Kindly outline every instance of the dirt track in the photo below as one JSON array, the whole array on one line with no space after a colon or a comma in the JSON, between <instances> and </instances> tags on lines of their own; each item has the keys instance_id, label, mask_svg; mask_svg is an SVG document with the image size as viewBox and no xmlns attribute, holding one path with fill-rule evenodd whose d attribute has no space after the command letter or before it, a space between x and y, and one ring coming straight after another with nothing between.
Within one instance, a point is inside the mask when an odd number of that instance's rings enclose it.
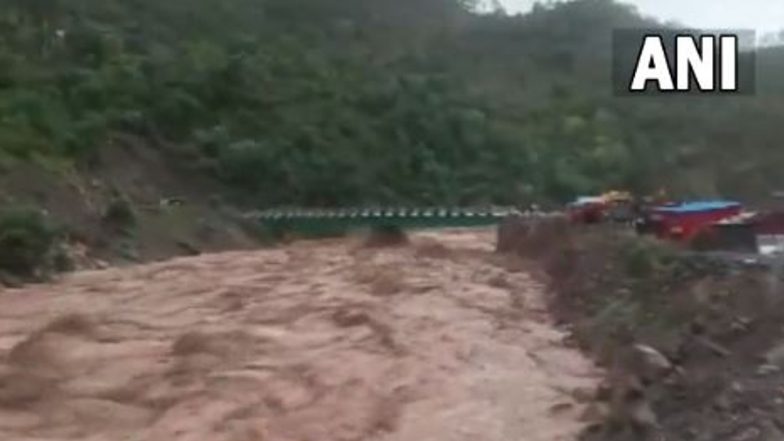
<instances>
[{"instance_id":1,"label":"dirt track","mask_svg":"<svg viewBox=\"0 0 784 441\"><path fill-rule=\"evenodd\" d=\"M552 327L543 306L543 288L524 272L500 263L492 253L492 231L454 231L418 235L411 246L379 250L365 249L348 240L302 243L274 250L217 254L137 267L76 274L55 284L0 292L0 440L68 440L329 441L370 440L558 441L574 439L582 424L577 421L582 408L575 398L594 386L600 375L580 353L563 345L563 335Z\"/></svg>"}]
</instances>

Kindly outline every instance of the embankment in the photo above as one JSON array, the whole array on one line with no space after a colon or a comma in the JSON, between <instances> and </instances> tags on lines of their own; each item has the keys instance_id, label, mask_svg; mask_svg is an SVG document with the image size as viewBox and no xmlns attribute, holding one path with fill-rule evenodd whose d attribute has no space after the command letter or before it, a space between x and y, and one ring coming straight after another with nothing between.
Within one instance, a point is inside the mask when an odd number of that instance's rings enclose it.
<instances>
[{"instance_id":1,"label":"embankment","mask_svg":"<svg viewBox=\"0 0 784 441\"><path fill-rule=\"evenodd\" d=\"M511 220L501 229L498 248L529 258L538 264L551 289L550 310L570 329L579 345L607 368L608 377L593 411L605 421L584 433L585 440L779 440L784 439L784 328L784 294L779 277L769 269L726 259L684 252L672 246L611 229L574 229L561 219L532 221Z\"/></svg>"}]
</instances>

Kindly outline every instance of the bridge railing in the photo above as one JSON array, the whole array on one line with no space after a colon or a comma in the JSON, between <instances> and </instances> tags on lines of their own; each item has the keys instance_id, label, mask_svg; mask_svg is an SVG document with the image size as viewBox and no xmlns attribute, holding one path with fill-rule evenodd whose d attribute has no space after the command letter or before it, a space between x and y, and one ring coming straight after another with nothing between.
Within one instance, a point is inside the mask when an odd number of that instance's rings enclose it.
<instances>
[{"instance_id":1,"label":"bridge railing","mask_svg":"<svg viewBox=\"0 0 784 441\"><path fill-rule=\"evenodd\" d=\"M507 207L402 207L367 208L361 207L359 208L321 209L285 208L276 208L253 212L250 216L256 218L348 218L374 217L378 218L389 217L459 217L488 216L501 217L521 212L515 208Z\"/></svg>"},{"instance_id":2,"label":"bridge railing","mask_svg":"<svg viewBox=\"0 0 784 441\"><path fill-rule=\"evenodd\" d=\"M435 218L488 217L500 218L516 214L522 214L519 210L509 207L389 207L382 208L375 207L369 208L319 209L283 208L269 209L248 214L250 218L261 220L270 219L276 220L287 219L364 219L372 218L376 219L391 218Z\"/></svg>"},{"instance_id":3,"label":"bridge railing","mask_svg":"<svg viewBox=\"0 0 784 441\"><path fill-rule=\"evenodd\" d=\"M281 208L270 209L249 213L247 218L276 233L288 231L311 235L329 235L338 234L354 228L393 227L408 229L492 226L509 216L523 214L515 208L491 206L493 207L364 207L331 209Z\"/></svg>"}]
</instances>

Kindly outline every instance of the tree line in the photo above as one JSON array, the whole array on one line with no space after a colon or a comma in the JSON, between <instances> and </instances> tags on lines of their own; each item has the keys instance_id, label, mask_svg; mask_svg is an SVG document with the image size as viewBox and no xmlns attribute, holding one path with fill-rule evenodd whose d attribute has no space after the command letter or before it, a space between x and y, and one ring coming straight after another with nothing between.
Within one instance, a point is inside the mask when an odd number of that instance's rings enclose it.
<instances>
[{"instance_id":1,"label":"tree line","mask_svg":"<svg viewBox=\"0 0 784 441\"><path fill-rule=\"evenodd\" d=\"M612 96L610 81L612 28L662 26L640 16L632 7L609 0L579 0L562 3L540 3L528 14L512 17L500 14L475 15L472 2L449 0L9 0L0 13L0 166L12 167L15 162L58 158L78 164L88 162L114 132L130 132L180 145L172 160L220 179L258 205L465 204L561 200L618 186L645 193L664 186L685 194L755 196L783 186L784 155L778 145L783 129L784 51L776 46L759 51L758 91L754 97L633 99Z\"/></svg>"}]
</instances>

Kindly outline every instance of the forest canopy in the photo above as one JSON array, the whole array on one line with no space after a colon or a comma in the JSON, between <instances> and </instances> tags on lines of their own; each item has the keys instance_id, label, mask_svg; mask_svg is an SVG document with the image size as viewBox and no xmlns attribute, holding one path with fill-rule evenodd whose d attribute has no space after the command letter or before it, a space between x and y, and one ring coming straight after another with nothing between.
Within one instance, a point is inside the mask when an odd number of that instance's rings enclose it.
<instances>
[{"instance_id":1,"label":"forest canopy","mask_svg":"<svg viewBox=\"0 0 784 441\"><path fill-rule=\"evenodd\" d=\"M784 156L778 143L784 131L784 50L774 47L760 50L757 95L750 97L625 98L612 96L610 79L611 35L614 28L662 26L640 16L632 7L609 0L579 0L561 3L540 3L526 15L475 14L472 2L451 0L60 0L8 0L0 12L0 166L11 167L18 161L65 160L78 165L87 163L114 133L131 132L157 145L161 140L179 147L170 156L201 173L216 176L260 206L290 205L519 203L532 200L560 200L617 186L643 192L664 186L685 194L754 196L784 187Z\"/></svg>"}]
</instances>

